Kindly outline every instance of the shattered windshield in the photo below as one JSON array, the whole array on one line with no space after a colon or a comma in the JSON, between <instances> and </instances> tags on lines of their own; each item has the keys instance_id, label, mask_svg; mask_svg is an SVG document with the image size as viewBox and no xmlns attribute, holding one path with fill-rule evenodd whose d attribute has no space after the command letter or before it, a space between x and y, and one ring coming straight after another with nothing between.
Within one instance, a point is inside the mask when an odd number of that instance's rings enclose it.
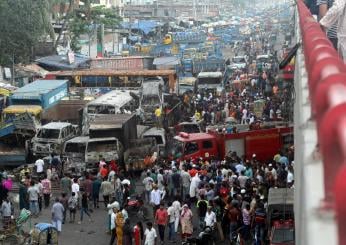
<instances>
[{"instance_id":1,"label":"shattered windshield","mask_svg":"<svg viewBox=\"0 0 346 245\"><path fill-rule=\"evenodd\" d=\"M143 96L142 101L142 105L146 105L151 106L160 104L160 100L158 96L156 95L152 95L154 96Z\"/></svg>"},{"instance_id":2,"label":"shattered windshield","mask_svg":"<svg viewBox=\"0 0 346 245\"><path fill-rule=\"evenodd\" d=\"M60 134L60 130L58 129L47 129L43 128L39 130L37 137L40 138L54 139L58 139Z\"/></svg>"},{"instance_id":3,"label":"shattered windshield","mask_svg":"<svg viewBox=\"0 0 346 245\"><path fill-rule=\"evenodd\" d=\"M65 152L68 153L84 153L86 148L86 144L84 143L74 143L70 142L72 143L67 143L65 148Z\"/></svg>"},{"instance_id":4,"label":"shattered windshield","mask_svg":"<svg viewBox=\"0 0 346 245\"><path fill-rule=\"evenodd\" d=\"M87 152L105 152L116 151L117 149L117 141L115 140L106 140L108 141L103 141L89 142L87 150Z\"/></svg>"}]
</instances>

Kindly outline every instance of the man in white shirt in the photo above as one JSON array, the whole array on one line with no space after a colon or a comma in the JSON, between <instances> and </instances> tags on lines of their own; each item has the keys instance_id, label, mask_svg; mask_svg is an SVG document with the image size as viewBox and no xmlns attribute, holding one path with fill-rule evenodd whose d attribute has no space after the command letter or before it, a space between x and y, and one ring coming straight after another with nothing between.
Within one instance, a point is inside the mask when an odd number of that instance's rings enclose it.
<instances>
[{"instance_id":1,"label":"man in white shirt","mask_svg":"<svg viewBox=\"0 0 346 245\"><path fill-rule=\"evenodd\" d=\"M39 175L43 174L44 161L40 158L35 162L36 170L37 174Z\"/></svg>"},{"instance_id":2,"label":"man in white shirt","mask_svg":"<svg viewBox=\"0 0 346 245\"><path fill-rule=\"evenodd\" d=\"M150 202L150 194L152 190L153 180L150 176L150 172L147 172L147 176L148 177L144 178L143 182L142 182L145 187L145 197L147 202Z\"/></svg>"},{"instance_id":3,"label":"man in white shirt","mask_svg":"<svg viewBox=\"0 0 346 245\"><path fill-rule=\"evenodd\" d=\"M79 198L79 190L80 190L77 178L74 178L73 183L71 187L71 191L75 193L77 198Z\"/></svg>"},{"instance_id":4,"label":"man in white shirt","mask_svg":"<svg viewBox=\"0 0 346 245\"><path fill-rule=\"evenodd\" d=\"M216 214L212 211L212 207L210 206L208 206L207 213L206 213L204 221L206 226L213 227L216 223Z\"/></svg>"},{"instance_id":5,"label":"man in white shirt","mask_svg":"<svg viewBox=\"0 0 346 245\"><path fill-rule=\"evenodd\" d=\"M147 222L147 228L144 233L145 237L145 240L144 245L154 245L156 244L156 240L157 236L155 229L154 229L152 224L151 222Z\"/></svg>"},{"instance_id":6,"label":"man in white shirt","mask_svg":"<svg viewBox=\"0 0 346 245\"><path fill-rule=\"evenodd\" d=\"M116 208L113 208L112 213L110 216L110 223L111 239L110 244L113 244L115 240L116 234L116 226L115 222L117 210Z\"/></svg>"},{"instance_id":7,"label":"man in white shirt","mask_svg":"<svg viewBox=\"0 0 346 245\"><path fill-rule=\"evenodd\" d=\"M158 187L155 185L154 184L154 189L151 191L150 196L150 204L154 205L153 206L153 214L155 215L157 209L159 208L161 200L161 193L159 189L158 191Z\"/></svg>"},{"instance_id":8,"label":"man in white shirt","mask_svg":"<svg viewBox=\"0 0 346 245\"><path fill-rule=\"evenodd\" d=\"M171 241L172 241L175 236L175 231L174 227L175 221L175 211L174 207L173 207L171 202L168 202L168 206L169 206L167 210L168 216L168 225L169 231L168 240Z\"/></svg>"},{"instance_id":9,"label":"man in white shirt","mask_svg":"<svg viewBox=\"0 0 346 245\"><path fill-rule=\"evenodd\" d=\"M242 111L242 117L241 124L247 124L246 119L247 121L247 114L248 112L246 108L245 107Z\"/></svg>"},{"instance_id":10,"label":"man in white shirt","mask_svg":"<svg viewBox=\"0 0 346 245\"><path fill-rule=\"evenodd\" d=\"M182 187L183 187L182 190L182 197L184 201L189 193L191 178L190 174L184 169L183 169L180 174L181 175Z\"/></svg>"},{"instance_id":11,"label":"man in white shirt","mask_svg":"<svg viewBox=\"0 0 346 245\"><path fill-rule=\"evenodd\" d=\"M178 232L178 228L180 219L180 213L182 208L181 207L181 203L180 203L177 195L175 198L175 201L173 201L172 205L174 209L175 220L174 223L175 232Z\"/></svg>"}]
</instances>

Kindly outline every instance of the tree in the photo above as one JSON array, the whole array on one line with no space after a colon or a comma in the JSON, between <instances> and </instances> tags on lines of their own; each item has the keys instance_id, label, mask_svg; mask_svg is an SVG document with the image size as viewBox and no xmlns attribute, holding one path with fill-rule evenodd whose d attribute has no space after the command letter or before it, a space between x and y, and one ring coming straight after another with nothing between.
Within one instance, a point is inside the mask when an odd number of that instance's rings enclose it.
<instances>
[{"instance_id":1,"label":"tree","mask_svg":"<svg viewBox=\"0 0 346 245\"><path fill-rule=\"evenodd\" d=\"M69 21L68 28L70 35L71 43L71 47L75 52L80 50L79 42L80 36L84 34L88 35L90 41L94 35L97 27L102 24L104 24L106 28L110 28L112 29L118 26L121 19L117 13L118 12L114 9L105 8L105 6L96 6L92 7L91 5L93 1L91 0L84 1L84 5L72 12Z\"/></svg>"},{"instance_id":2,"label":"tree","mask_svg":"<svg viewBox=\"0 0 346 245\"><path fill-rule=\"evenodd\" d=\"M47 10L48 6L46 0L0 0L0 65L10 65L13 61L13 57L15 63L28 63L32 57L34 46L48 34L52 36L53 34Z\"/></svg>"}]
</instances>

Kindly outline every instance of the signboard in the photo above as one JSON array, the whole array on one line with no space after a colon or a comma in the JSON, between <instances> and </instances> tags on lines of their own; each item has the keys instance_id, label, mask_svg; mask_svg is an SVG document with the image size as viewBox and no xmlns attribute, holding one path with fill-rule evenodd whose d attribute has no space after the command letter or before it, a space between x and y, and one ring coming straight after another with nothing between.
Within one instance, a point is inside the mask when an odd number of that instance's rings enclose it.
<instances>
[{"instance_id":1,"label":"signboard","mask_svg":"<svg viewBox=\"0 0 346 245\"><path fill-rule=\"evenodd\" d=\"M67 90L63 90L61 91L50 98L49 99L49 103L48 101L49 105L50 105L62 99L63 97L67 96Z\"/></svg>"},{"instance_id":2,"label":"signboard","mask_svg":"<svg viewBox=\"0 0 346 245\"><path fill-rule=\"evenodd\" d=\"M144 68L144 59L142 58L134 58L130 57L128 58L111 58L95 59L91 60L90 67L92 69L105 69L124 70L143 70Z\"/></svg>"}]
</instances>

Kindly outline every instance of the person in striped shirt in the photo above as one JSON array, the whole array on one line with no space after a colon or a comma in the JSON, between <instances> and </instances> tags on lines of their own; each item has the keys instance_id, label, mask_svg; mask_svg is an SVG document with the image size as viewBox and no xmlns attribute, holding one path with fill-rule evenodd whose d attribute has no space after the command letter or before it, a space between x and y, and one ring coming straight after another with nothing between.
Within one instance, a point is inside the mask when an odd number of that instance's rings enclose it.
<instances>
[{"instance_id":1,"label":"person in striped shirt","mask_svg":"<svg viewBox=\"0 0 346 245\"><path fill-rule=\"evenodd\" d=\"M327 12L324 17L320 20L320 24L325 27L329 27L336 23L337 23L337 27L338 31L337 30L338 46L338 51L340 55L346 63L346 0L335 0L332 6Z\"/></svg>"},{"instance_id":2,"label":"person in striped shirt","mask_svg":"<svg viewBox=\"0 0 346 245\"><path fill-rule=\"evenodd\" d=\"M326 14L329 8L331 8L334 2L334 0L317 0L317 3L316 3L319 8L319 20L321 20ZM338 41L337 34L337 23L334 23L331 27L327 29L327 36L328 38L332 43L336 50L337 48Z\"/></svg>"}]
</instances>

